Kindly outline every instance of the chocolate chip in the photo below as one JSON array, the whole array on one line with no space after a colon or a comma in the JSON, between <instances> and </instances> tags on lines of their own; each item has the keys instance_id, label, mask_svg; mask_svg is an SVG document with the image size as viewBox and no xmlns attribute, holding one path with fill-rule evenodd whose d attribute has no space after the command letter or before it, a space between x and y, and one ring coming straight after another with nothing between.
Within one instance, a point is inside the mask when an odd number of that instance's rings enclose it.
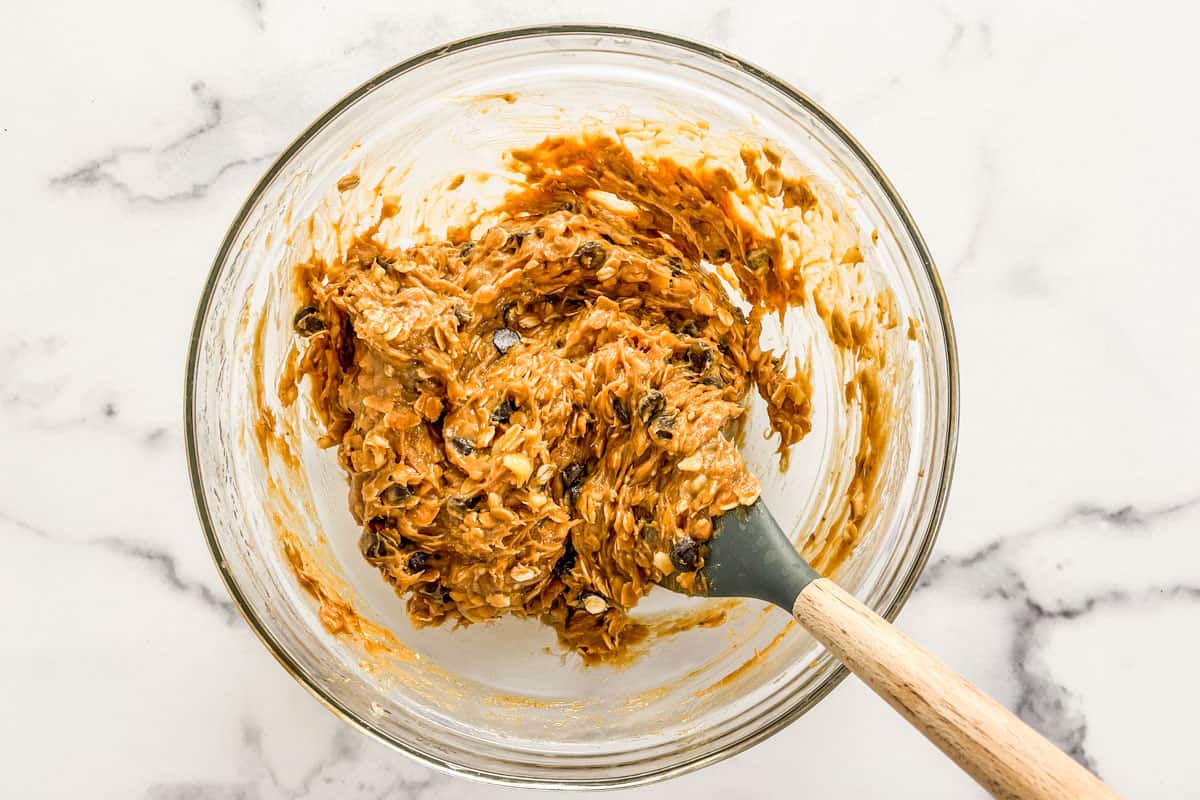
<instances>
[{"instance_id":1,"label":"chocolate chip","mask_svg":"<svg viewBox=\"0 0 1200 800\"><path fill-rule=\"evenodd\" d=\"M576 462L568 465L562 470L561 474L565 485L570 486L578 484L582 482L586 477L588 472L587 464L580 462Z\"/></svg>"},{"instance_id":2,"label":"chocolate chip","mask_svg":"<svg viewBox=\"0 0 1200 800\"><path fill-rule=\"evenodd\" d=\"M513 414L519 410L519 405L510 397L506 397L496 408L492 413L490 417L491 421L495 424L505 425L509 423Z\"/></svg>"},{"instance_id":3,"label":"chocolate chip","mask_svg":"<svg viewBox=\"0 0 1200 800\"><path fill-rule=\"evenodd\" d=\"M579 246L572 256L581 268L592 270L599 270L608 259L608 251L603 245L594 241L589 241Z\"/></svg>"},{"instance_id":4,"label":"chocolate chip","mask_svg":"<svg viewBox=\"0 0 1200 800\"><path fill-rule=\"evenodd\" d=\"M659 527L654 522L647 522L640 527L639 532L642 539L651 546L655 546L659 543L661 536Z\"/></svg>"},{"instance_id":5,"label":"chocolate chip","mask_svg":"<svg viewBox=\"0 0 1200 800\"><path fill-rule=\"evenodd\" d=\"M379 515L371 518L368 522L368 529L372 532L377 533L389 527L390 527L390 518L384 515Z\"/></svg>"},{"instance_id":6,"label":"chocolate chip","mask_svg":"<svg viewBox=\"0 0 1200 800\"><path fill-rule=\"evenodd\" d=\"M379 500L382 505L390 507L394 507L399 505L405 500L411 496L411 491L405 486L401 484L391 484L382 491L379 495Z\"/></svg>"},{"instance_id":7,"label":"chocolate chip","mask_svg":"<svg viewBox=\"0 0 1200 800\"><path fill-rule=\"evenodd\" d=\"M502 246L501 244L501 251L510 254L515 254L521 247L524 241L530 234L529 232L511 232Z\"/></svg>"},{"instance_id":8,"label":"chocolate chip","mask_svg":"<svg viewBox=\"0 0 1200 800\"><path fill-rule=\"evenodd\" d=\"M554 567L554 573L560 577L570 572L575 565L577 553L574 547L572 539L568 537L565 542L563 555L559 558Z\"/></svg>"},{"instance_id":9,"label":"chocolate chip","mask_svg":"<svg viewBox=\"0 0 1200 800\"><path fill-rule=\"evenodd\" d=\"M695 571L699 566L701 555L700 544L689 536L685 535L676 539L672 543L669 554L672 563L679 571Z\"/></svg>"},{"instance_id":10,"label":"chocolate chip","mask_svg":"<svg viewBox=\"0 0 1200 800\"><path fill-rule=\"evenodd\" d=\"M415 574L425 570L431 557L428 553L421 551L416 551L411 554L407 562L407 571L411 574Z\"/></svg>"},{"instance_id":11,"label":"chocolate chip","mask_svg":"<svg viewBox=\"0 0 1200 800\"><path fill-rule=\"evenodd\" d=\"M639 418L644 424L648 424L652 419L660 414L664 410L666 403L665 398L661 392L652 389L642 394L638 401L637 408L637 413Z\"/></svg>"},{"instance_id":12,"label":"chocolate chip","mask_svg":"<svg viewBox=\"0 0 1200 800\"><path fill-rule=\"evenodd\" d=\"M448 506L459 513L463 513L477 508L486 497L482 492L473 496L464 498L460 497L451 498L448 502Z\"/></svg>"},{"instance_id":13,"label":"chocolate chip","mask_svg":"<svg viewBox=\"0 0 1200 800\"><path fill-rule=\"evenodd\" d=\"M676 419L674 415L670 414L661 414L653 418L649 426L651 431L652 435L661 440L668 440L673 438Z\"/></svg>"},{"instance_id":14,"label":"chocolate chip","mask_svg":"<svg viewBox=\"0 0 1200 800\"><path fill-rule=\"evenodd\" d=\"M496 330L493 334L492 340L495 348L501 355L504 355L521 341L519 334L508 328L501 328Z\"/></svg>"},{"instance_id":15,"label":"chocolate chip","mask_svg":"<svg viewBox=\"0 0 1200 800\"><path fill-rule=\"evenodd\" d=\"M442 603L449 603L452 599L449 590L439 582L432 582L434 583L423 584L418 588L419 593L432 600Z\"/></svg>"},{"instance_id":16,"label":"chocolate chip","mask_svg":"<svg viewBox=\"0 0 1200 800\"><path fill-rule=\"evenodd\" d=\"M675 256L667 257L667 263L672 275L677 277L683 275L683 263L681 259Z\"/></svg>"},{"instance_id":17,"label":"chocolate chip","mask_svg":"<svg viewBox=\"0 0 1200 800\"><path fill-rule=\"evenodd\" d=\"M500 308L500 315L506 327L511 324L510 318L513 312L517 307L517 303L514 301L510 301L503 304Z\"/></svg>"},{"instance_id":18,"label":"chocolate chip","mask_svg":"<svg viewBox=\"0 0 1200 800\"><path fill-rule=\"evenodd\" d=\"M359 543L360 552L369 560L378 561L389 557L393 551L391 543L376 531L367 530L360 536Z\"/></svg>"},{"instance_id":19,"label":"chocolate chip","mask_svg":"<svg viewBox=\"0 0 1200 800\"><path fill-rule=\"evenodd\" d=\"M464 261L468 260L476 245L475 241L467 241L458 246L458 257Z\"/></svg>"},{"instance_id":20,"label":"chocolate chip","mask_svg":"<svg viewBox=\"0 0 1200 800\"><path fill-rule=\"evenodd\" d=\"M613 412L615 416L621 423L626 424L630 423L630 415L622 400L617 396L613 394L611 401Z\"/></svg>"},{"instance_id":21,"label":"chocolate chip","mask_svg":"<svg viewBox=\"0 0 1200 800\"><path fill-rule=\"evenodd\" d=\"M564 467L560 474L563 490L570 497L572 504L577 500L582 489L582 485L587 476L588 471L587 464L580 462L575 462Z\"/></svg>"},{"instance_id":22,"label":"chocolate chip","mask_svg":"<svg viewBox=\"0 0 1200 800\"><path fill-rule=\"evenodd\" d=\"M686 358L688 363L693 370L698 373L704 373L708 368L712 360L712 352L710 349L699 342L693 342L688 347L686 353Z\"/></svg>"},{"instance_id":23,"label":"chocolate chip","mask_svg":"<svg viewBox=\"0 0 1200 800\"><path fill-rule=\"evenodd\" d=\"M308 337L327 329L326 323L321 318L316 307L308 306L298 310L293 319L293 329L302 336Z\"/></svg>"},{"instance_id":24,"label":"chocolate chip","mask_svg":"<svg viewBox=\"0 0 1200 800\"><path fill-rule=\"evenodd\" d=\"M747 253L746 260L747 265L752 271L759 272L768 269L771 265L771 256L768 250L764 248L756 248Z\"/></svg>"},{"instance_id":25,"label":"chocolate chip","mask_svg":"<svg viewBox=\"0 0 1200 800\"><path fill-rule=\"evenodd\" d=\"M473 454L475 450L474 444L469 440L465 438L457 436L452 436L449 441L452 446L460 455L469 456Z\"/></svg>"},{"instance_id":26,"label":"chocolate chip","mask_svg":"<svg viewBox=\"0 0 1200 800\"><path fill-rule=\"evenodd\" d=\"M460 328L470 324L473 318L471 310L465 304L455 304L453 311L455 318Z\"/></svg>"}]
</instances>

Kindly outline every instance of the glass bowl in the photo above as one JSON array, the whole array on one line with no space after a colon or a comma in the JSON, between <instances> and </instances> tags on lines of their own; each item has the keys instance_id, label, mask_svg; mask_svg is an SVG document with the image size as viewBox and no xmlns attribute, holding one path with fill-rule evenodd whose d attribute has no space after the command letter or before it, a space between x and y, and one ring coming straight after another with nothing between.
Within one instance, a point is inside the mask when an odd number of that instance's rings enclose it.
<instances>
[{"instance_id":1,"label":"glass bowl","mask_svg":"<svg viewBox=\"0 0 1200 800\"><path fill-rule=\"evenodd\" d=\"M836 569L839 582L886 618L894 618L911 591L932 547L949 486L956 440L957 378L953 333L941 284L916 227L891 185L863 149L815 103L777 79L728 54L681 39L633 29L544 26L465 39L413 58L368 81L324 114L279 157L246 200L222 243L199 304L187 366L186 414L189 467L202 526L223 579L247 621L288 672L345 721L426 763L464 775L512 784L585 788L636 784L686 772L738 752L797 719L831 690L846 671L782 612L755 602L681 598L656 588L635 611L649 622L722 613L723 624L660 635L629 665L588 667L556 648L552 631L534 622L510 619L460 630L412 628L398 599L355 549L359 531L347 509L347 485L332 453L314 447L318 427L303 397L289 408L278 402L277 384L292 342L289 267L313 249L338 248L340 235L328 219L356 210L335 186L348 173L388 183L404 209L391 235L401 241L438 213L438 182L457 172L494 167L501 151L580 124L632 118L705 120L714 136L765 137L796 156L843 204L864 237L876 240L866 254L870 282L891 289L908 331L895 337L890 387L894 409L873 504L857 547ZM801 308L764 332L768 345L808 353L814 370L814 431L792 451L792 469L780 473L770 444L761 436L764 414L752 404L743 453L763 484L763 497L786 529L803 535L832 524L853 466L861 414L842 392L848 366L820 342L812 309Z\"/></svg>"}]
</instances>

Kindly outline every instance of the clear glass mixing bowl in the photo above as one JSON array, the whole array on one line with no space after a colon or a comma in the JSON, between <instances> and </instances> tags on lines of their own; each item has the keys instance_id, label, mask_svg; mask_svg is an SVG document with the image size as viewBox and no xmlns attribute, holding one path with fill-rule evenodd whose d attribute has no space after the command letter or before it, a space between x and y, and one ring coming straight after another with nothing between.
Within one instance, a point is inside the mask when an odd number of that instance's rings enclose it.
<instances>
[{"instance_id":1,"label":"clear glass mixing bowl","mask_svg":"<svg viewBox=\"0 0 1200 800\"><path fill-rule=\"evenodd\" d=\"M751 601L731 603L724 624L659 639L631 666L586 668L557 649L549 628L515 618L462 630L412 629L397 598L356 552L358 531L346 507L346 485L333 454L311 444L317 428L304 402L282 409L274 390L291 337L288 269L312 242L304 221L330 207L338 179L351 172L393 182L407 211L436 203L438 182L459 171L493 167L503 149L582 122L635 117L708 121L715 134L745 131L781 144L843 198L860 231L879 233L867 261L875 283L892 288L901 314L915 320L915 337L898 336L893 355L895 413L875 505L859 545L836 573L840 583L885 617L894 617L914 586L934 541L950 481L956 434L957 382L954 340L942 287L917 228L886 178L858 144L815 103L777 79L723 52L669 36L616 28L550 27L500 32L438 48L378 75L336 104L279 157L249 196L221 246L199 305L187 367L186 404L189 465L201 521L222 577L249 624L292 675L346 721L429 764L471 776L522 785L604 787L646 782L698 768L742 750L795 720L833 688L845 671L781 612ZM818 339L811 310L799 310L766 334L769 343L812 354L815 392L815 429L793 452L793 469L781 474L762 431L762 410L752 408L745 457L763 483L763 496L783 525L797 534L816 529L839 498L855 453L857 410L843 397L844 367ZM321 623L311 587L302 588L281 548L281 536L292 536L324 571L326 592L392 632L398 644L367 647L352 637L331 635ZM637 610L646 615L689 612L714 601L685 599L657 589ZM412 234L417 214L401 218L396 235ZM260 453L264 427L275 430L275 445Z\"/></svg>"}]
</instances>

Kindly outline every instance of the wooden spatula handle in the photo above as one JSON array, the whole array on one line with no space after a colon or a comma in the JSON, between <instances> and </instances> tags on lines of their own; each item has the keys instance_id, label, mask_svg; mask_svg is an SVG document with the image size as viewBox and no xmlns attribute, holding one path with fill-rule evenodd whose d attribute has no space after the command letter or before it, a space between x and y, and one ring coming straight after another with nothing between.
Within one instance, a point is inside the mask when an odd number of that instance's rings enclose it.
<instances>
[{"instance_id":1,"label":"wooden spatula handle","mask_svg":"<svg viewBox=\"0 0 1200 800\"><path fill-rule=\"evenodd\" d=\"M853 672L994 796L1002 798L1073 800L1118 797L1109 787L999 704L902 634L894 627L826 577L811 582L797 597L793 610L794 617Z\"/></svg>"}]
</instances>

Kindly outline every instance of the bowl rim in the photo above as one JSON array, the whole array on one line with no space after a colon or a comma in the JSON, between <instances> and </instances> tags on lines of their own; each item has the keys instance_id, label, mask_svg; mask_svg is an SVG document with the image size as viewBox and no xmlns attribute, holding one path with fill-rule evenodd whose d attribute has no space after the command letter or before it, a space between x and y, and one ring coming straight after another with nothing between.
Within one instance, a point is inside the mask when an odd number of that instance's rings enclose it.
<instances>
[{"instance_id":1,"label":"bowl rim","mask_svg":"<svg viewBox=\"0 0 1200 800\"><path fill-rule=\"evenodd\" d=\"M215 565L241 616L284 669L331 712L360 731L438 771L494 783L528 788L597 789L639 786L692 772L743 751L784 729L826 696L850 673L840 662L809 695L775 719L719 749L631 775L612 778L552 778L517 776L464 766L406 742L398 741L362 718L308 678L253 611L227 566L206 500L199 461L194 406L201 337L220 274L241 229L273 180L281 173L292 157L341 113L380 86L398 76L454 54L500 42L545 36L598 36L632 38L677 47L731 66L793 101L817 118L865 167L898 217L918 254L940 320L945 353L947 414L945 444L941 457L941 474L928 522L914 560L891 603L880 614L893 622L917 585L938 536L954 474L959 422L959 370L956 339L945 290L928 248L911 215L890 180L861 144L831 115L807 95L771 73L721 49L668 33L625 26L578 24L553 24L508 28L462 38L428 50L392 66L360 84L327 109L281 152L258 180L227 229L207 277L192 326L186 363L183 410L187 464L194 502Z\"/></svg>"}]
</instances>

